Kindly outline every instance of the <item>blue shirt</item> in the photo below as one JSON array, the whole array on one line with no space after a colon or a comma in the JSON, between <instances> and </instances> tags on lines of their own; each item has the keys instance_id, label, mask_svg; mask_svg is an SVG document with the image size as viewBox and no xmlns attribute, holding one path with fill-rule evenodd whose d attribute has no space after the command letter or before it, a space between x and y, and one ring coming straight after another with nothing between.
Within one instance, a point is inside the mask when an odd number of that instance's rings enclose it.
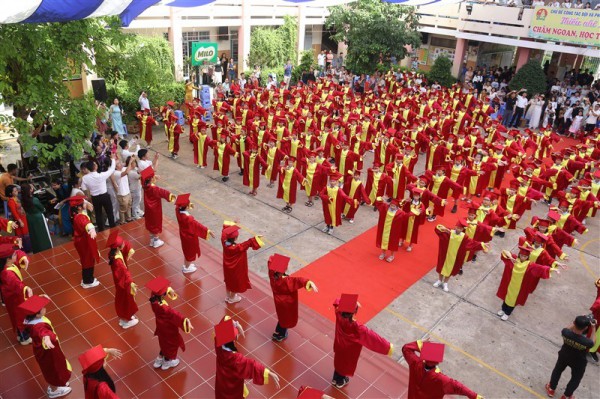
<instances>
[{"instance_id":1,"label":"blue shirt","mask_svg":"<svg viewBox=\"0 0 600 399\"><path fill-rule=\"evenodd\" d=\"M291 76L292 74L292 65L286 65L284 68L284 76Z\"/></svg>"},{"instance_id":2,"label":"blue shirt","mask_svg":"<svg viewBox=\"0 0 600 399\"><path fill-rule=\"evenodd\" d=\"M175 110L174 113L177 117L178 118L177 123L182 126L185 124L184 113L180 110Z\"/></svg>"}]
</instances>

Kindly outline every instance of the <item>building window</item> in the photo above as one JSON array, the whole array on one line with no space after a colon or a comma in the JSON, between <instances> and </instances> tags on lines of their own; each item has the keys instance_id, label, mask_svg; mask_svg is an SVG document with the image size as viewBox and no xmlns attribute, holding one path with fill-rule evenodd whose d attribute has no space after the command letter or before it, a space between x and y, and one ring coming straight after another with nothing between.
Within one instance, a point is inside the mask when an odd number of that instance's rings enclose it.
<instances>
[{"instance_id":1,"label":"building window","mask_svg":"<svg viewBox=\"0 0 600 399\"><path fill-rule=\"evenodd\" d=\"M191 51L192 42L206 42L210 40L210 31L193 31L191 32L183 32L182 35L183 58L184 60L183 70L183 74L189 76L189 65L190 61Z\"/></svg>"},{"instance_id":2,"label":"building window","mask_svg":"<svg viewBox=\"0 0 600 399\"><path fill-rule=\"evenodd\" d=\"M238 54L238 32L237 30L235 31L229 31L230 45L230 58L234 58L234 62L237 62Z\"/></svg>"}]
</instances>

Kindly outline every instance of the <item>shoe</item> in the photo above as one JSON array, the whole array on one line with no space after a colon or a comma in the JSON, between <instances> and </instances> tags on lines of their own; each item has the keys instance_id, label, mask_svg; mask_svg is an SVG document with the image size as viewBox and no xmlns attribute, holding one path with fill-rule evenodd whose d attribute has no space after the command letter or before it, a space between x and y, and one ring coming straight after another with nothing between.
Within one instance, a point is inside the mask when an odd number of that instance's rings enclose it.
<instances>
[{"instance_id":1,"label":"shoe","mask_svg":"<svg viewBox=\"0 0 600 399\"><path fill-rule=\"evenodd\" d=\"M462 268L461 268L458 273L459 275L463 275L464 272Z\"/></svg>"},{"instance_id":2,"label":"shoe","mask_svg":"<svg viewBox=\"0 0 600 399\"><path fill-rule=\"evenodd\" d=\"M281 342L288 338L288 332L286 331L285 335L281 335L274 333L272 337L273 340L277 342Z\"/></svg>"},{"instance_id":3,"label":"shoe","mask_svg":"<svg viewBox=\"0 0 600 399\"><path fill-rule=\"evenodd\" d=\"M574 395L568 396L568 397L563 394L561 397L561 399L575 399Z\"/></svg>"},{"instance_id":4,"label":"shoe","mask_svg":"<svg viewBox=\"0 0 600 399\"><path fill-rule=\"evenodd\" d=\"M501 231L498 231L494 233L494 235L500 237L500 238L504 238L506 233Z\"/></svg>"},{"instance_id":5,"label":"shoe","mask_svg":"<svg viewBox=\"0 0 600 399\"><path fill-rule=\"evenodd\" d=\"M406 249L407 252L411 252L412 250L412 246L408 246Z\"/></svg>"},{"instance_id":6,"label":"shoe","mask_svg":"<svg viewBox=\"0 0 600 399\"><path fill-rule=\"evenodd\" d=\"M325 226L322 230L322 232L327 233L328 233L329 229L329 226Z\"/></svg>"},{"instance_id":7,"label":"shoe","mask_svg":"<svg viewBox=\"0 0 600 399\"><path fill-rule=\"evenodd\" d=\"M172 160L176 160L178 157L177 153L176 155L175 153L172 158L174 159Z\"/></svg>"},{"instance_id":8,"label":"shoe","mask_svg":"<svg viewBox=\"0 0 600 399\"><path fill-rule=\"evenodd\" d=\"M153 248L158 248L162 246L163 244L164 246L164 241L161 240L157 238L158 239L155 239L154 243Z\"/></svg>"},{"instance_id":9,"label":"shoe","mask_svg":"<svg viewBox=\"0 0 600 399\"><path fill-rule=\"evenodd\" d=\"M431 222L435 221L437 217L435 215L433 216L427 217L427 219L430 223Z\"/></svg>"},{"instance_id":10,"label":"shoe","mask_svg":"<svg viewBox=\"0 0 600 399\"><path fill-rule=\"evenodd\" d=\"M351 224L355 223L354 222L354 219L350 219L347 221Z\"/></svg>"},{"instance_id":11,"label":"shoe","mask_svg":"<svg viewBox=\"0 0 600 399\"><path fill-rule=\"evenodd\" d=\"M338 383L334 381L333 380L333 384L336 388L340 389L347 385L349 383L349 379L348 377L344 377L344 379L342 383Z\"/></svg>"},{"instance_id":12,"label":"shoe","mask_svg":"<svg viewBox=\"0 0 600 399\"><path fill-rule=\"evenodd\" d=\"M235 294L234 297L230 298L226 298L226 302L230 304L234 304L240 302L242 299L242 297L237 294Z\"/></svg>"},{"instance_id":13,"label":"shoe","mask_svg":"<svg viewBox=\"0 0 600 399\"><path fill-rule=\"evenodd\" d=\"M243 176L243 170L240 170L240 172L238 174L241 176Z\"/></svg>"},{"instance_id":14,"label":"shoe","mask_svg":"<svg viewBox=\"0 0 600 399\"><path fill-rule=\"evenodd\" d=\"M501 316L501 320L503 321L507 321L509 317L509 315L505 314Z\"/></svg>"},{"instance_id":15,"label":"shoe","mask_svg":"<svg viewBox=\"0 0 600 399\"><path fill-rule=\"evenodd\" d=\"M120 319L120 326L124 329L128 329L138 324L139 322L140 321L136 318L132 318L128 321L121 321Z\"/></svg>"},{"instance_id":16,"label":"shoe","mask_svg":"<svg viewBox=\"0 0 600 399\"><path fill-rule=\"evenodd\" d=\"M182 267L182 271L184 274L196 272L197 268L194 264L190 264L187 268L185 265Z\"/></svg>"},{"instance_id":17,"label":"shoe","mask_svg":"<svg viewBox=\"0 0 600 399\"><path fill-rule=\"evenodd\" d=\"M471 261L472 262L476 262L477 258L477 255L474 255Z\"/></svg>"},{"instance_id":18,"label":"shoe","mask_svg":"<svg viewBox=\"0 0 600 399\"><path fill-rule=\"evenodd\" d=\"M443 286L443 291L445 292L449 292L448 283L443 283L442 288Z\"/></svg>"},{"instance_id":19,"label":"shoe","mask_svg":"<svg viewBox=\"0 0 600 399\"><path fill-rule=\"evenodd\" d=\"M28 345L32 343L32 339L31 337L25 340L19 340L20 345L24 345L22 346Z\"/></svg>"},{"instance_id":20,"label":"shoe","mask_svg":"<svg viewBox=\"0 0 600 399\"><path fill-rule=\"evenodd\" d=\"M225 182L227 182L229 179L229 177L225 176L226 177L222 177L222 181Z\"/></svg>"},{"instance_id":21,"label":"shoe","mask_svg":"<svg viewBox=\"0 0 600 399\"><path fill-rule=\"evenodd\" d=\"M180 362L180 360L176 358L177 359L169 360L164 360L161 367L162 370L168 370L169 368L173 368L177 366Z\"/></svg>"},{"instance_id":22,"label":"shoe","mask_svg":"<svg viewBox=\"0 0 600 399\"><path fill-rule=\"evenodd\" d=\"M88 284L83 283L83 280L81 283L81 287L85 289L88 289L93 288L101 284L100 283L95 277L94 280L92 283Z\"/></svg>"},{"instance_id":23,"label":"shoe","mask_svg":"<svg viewBox=\"0 0 600 399\"><path fill-rule=\"evenodd\" d=\"M62 387L58 387L54 390L50 390L52 389L48 386L47 394L49 398L55 398L64 396L68 394L72 391L72 388L71 388L67 386L60 386Z\"/></svg>"},{"instance_id":24,"label":"shoe","mask_svg":"<svg viewBox=\"0 0 600 399\"><path fill-rule=\"evenodd\" d=\"M381 253L383 254L380 254L378 258L380 259L378 260L384 260L385 258L385 253Z\"/></svg>"},{"instance_id":25,"label":"shoe","mask_svg":"<svg viewBox=\"0 0 600 399\"><path fill-rule=\"evenodd\" d=\"M155 240L156 239L152 238L151 237L149 245L150 247L154 247Z\"/></svg>"},{"instance_id":26,"label":"shoe","mask_svg":"<svg viewBox=\"0 0 600 399\"><path fill-rule=\"evenodd\" d=\"M137 217L140 218L144 216L144 212L141 211L137 213Z\"/></svg>"},{"instance_id":27,"label":"shoe","mask_svg":"<svg viewBox=\"0 0 600 399\"><path fill-rule=\"evenodd\" d=\"M386 258L386 262L390 263L394 260L394 256L392 256L394 255L390 256Z\"/></svg>"},{"instance_id":28,"label":"shoe","mask_svg":"<svg viewBox=\"0 0 600 399\"><path fill-rule=\"evenodd\" d=\"M451 213L457 213L457 206L455 203L452 208Z\"/></svg>"},{"instance_id":29,"label":"shoe","mask_svg":"<svg viewBox=\"0 0 600 399\"><path fill-rule=\"evenodd\" d=\"M497 313L497 315L501 317L501 316L505 315L505 312L503 310L499 310Z\"/></svg>"},{"instance_id":30,"label":"shoe","mask_svg":"<svg viewBox=\"0 0 600 399\"><path fill-rule=\"evenodd\" d=\"M546 392L549 398L550 397L554 397L555 393L555 390L551 388L549 383L545 385Z\"/></svg>"},{"instance_id":31,"label":"shoe","mask_svg":"<svg viewBox=\"0 0 600 399\"><path fill-rule=\"evenodd\" d=\"M332 235L333 233L333 227L329 227L327 233L328 235Z\"/></svg>"},{"instance_id":32,"label":"shoe","mask_svg":"<svg viewBox=\"0 0 600 399\"><path fill-rule=\"evenodd\" d=\"M155 368L160 368L162 365L164 361L163 357L162 356L158 356L154 361L153 366Z\"/></svg>"},{"instance_id":33,"label":"shoe","mask_svg":"<svg viewBox=\"0 0 600 399\"><path fill-rule=\"evenodd\" d=\"M599 360L598 356L596 352L591 352L589 353L592 359L597 363L599 362Z\"/></svg>"},{"instance_id":34,"label":"shoe","mask_svg":"<svg viewBox=\"0 0 600 399\"><path fill-rule=\"evenodd\" d=\"M441 286L442 282L439 280L437 280L433 285L434 288L438 288Z\"/></svg>"}]
</instances>

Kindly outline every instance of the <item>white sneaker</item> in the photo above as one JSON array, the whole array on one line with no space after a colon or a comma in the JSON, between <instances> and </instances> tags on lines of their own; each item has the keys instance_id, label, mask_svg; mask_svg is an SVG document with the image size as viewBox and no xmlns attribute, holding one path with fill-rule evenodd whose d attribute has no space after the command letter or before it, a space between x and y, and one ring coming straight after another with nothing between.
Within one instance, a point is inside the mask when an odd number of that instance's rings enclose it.
<instances>
[{"instance_id":1,"label":"white sneaker","mask_svg":"<svg viewBox=\"0 0 600 399\"><path fill-rule=\"evenodd\" d=\"M194 264L190 264L187 268L185 265L182 267L182 271L184 274L196 272L197 268Z\"/></svg>"},{"instance_id":2,"label":"white sneaker","mask_svg":"<svg viewBox=\"0 0 600 399\"><path fill-rule=\"evenodd\" d=\"M333 233L333 227L329 228L328 229L327 234L330 235L334 234Z\"/></svg>"},{"instance_id":3,"label":"white sneaker","mask_svg":"<svg viewBox=\"0 0 600 399\"><path fill-rule=\"evenodd\" d=\"M242 297L237 294L235 294L234 297L230 298L226 298L226 302L230 304L234 304L240 302L242 299Z\"/></svg>"},{"instance_id":4,"label":"white sneaker","mask_svg":"<svg viewBox=\"0 0 600 399\"><path fill-rule=\"evenodd\" d=\"M434 289L435 288L441 287L439 286L443 283L439 280L437 280L433 285Z\"/></svg>"},{"instance_id":5,"label":"white sneaker","mask_svg":"<svg viewBox=\"0 0 600 399\"><path fill-rule=\"evenodd\" d=\"M155 239L153 247L156 248L158 248L162 246L163 244L164 246L164 241L161 240L157 238L158 239Z\"/></svg>"},{"instance_id":6,"label":"white sneaker","mask_svg":"<svg viewBox=\"0 0 600 399\"><path fill-rule=\"evenodd\" d=\"M448 283L443 283L442 288L443 286L443 291L445 292L449 292L448 285Z\"/></svg>"},{"instance_id":7,"label":"white sneaker","mask_svg":"<svg viewBox=\"0 0 600 399\"><path fill-rule=\"evenodd\" d=\"M151 238L150 241L149 245L150 247L154 247L155 243L155 239L153 238Z\"/></svg>"},{"instance_id":8,"label":"white sneaker","mask_svg":"<svg viewBox=\"0 0 600 399\"><path fill-rule=\"evenodd\" d=\"M89 284L82 283L84 282L82 280L81 285L81 287L85 289L88 289L96 287L101 284L100 283L98 279L97 281L96 277L93 282Z\"/></svg>"},{"instance_id":9,"label":"white sneaker","mask_svg":"<svg viewBox=\"0 0 600 399\"><path fill-rule=\"evenodd\" d=\"M176 358L176 359L166 361L163 361L161 368L162 370L166 370L170 368L176 367L180 362L180 360Z\"/></svg>"},{"instance_id":10,"label":"white sneaker","mask_svg":"<svg viewBox=\"0 0 600 399\"><path fill-rule=\"evenodd\" d=\"M351 224L355 223L354 222L354 219L350 219L347 221Z\"/></svg>"},{"instance_id":11,"label":"white sneaker","mask_svg":"<svg viewBox=\"0 0 600 399\"><path fill-rule=\"evenodd\" d=\"M19 340L20 345L24 345L22 346L28 345L32 343L32 339L31 337L26 340Z\"/></svg>"},{"instance_id":12,"label":"white sneaker","mask_svg":"<svg viewBox=\"0 0 600 399\"><path fill-rule=\"evenodd\" d=\"M140 218L144 216L144 212L141 211L137 213L137 217Z\"/></svg>"},{"instance_id":13,"label":"white sneaker","mask_svg":"<svg viewBox=\"0 0 600 399\"><path fill-rule=\"evenodd\" d=\"M501 310L497 312L497 315L500 316L500 317L505 315L505 312L502 310Z\"/></svg>"},{"instance_id":14,"label":"white sneaker","mask_svg":"<svg viewBox=\"0 0 600 399\"><path fill-rule=\"evenodd\" d=\"M155 368L160 368L163 364L164 360L162 356L158 356L154 361L153 366Z\"/></svg>"},{"instance_id":15,"label":"white sneaker","mask_svg":"<svg viewBox=\"0 0 600 399\"><path fill-rule=\"evenodd\" d=\"M48 387L47 394L49 398L55 398L64 396L68 394L72 391L72 388L65 386L61 386L63 387L57 387L55 391L50 389L52 388Z\"/></svg>"},{"instance_id":16,"label":"white sneaker","mask_svg":"<svg viewBox=\"0 0 600 399\"><path fill-rule=\"evenodd\" d=\"M507 321L509 317L509 315L505 314L501 316L501 320L503 321Z\"/></svg>"},{"instance_id":17,"label":"white sneaker","mask_svg":"<svg viewBox=\"0 0 600 399\"><path fill-rule=\"evenodd\" d=\"M328 233L329 229L329 226L325 226L322 230L324 233Z\"/></svg>"},{"instance_id":18,"label":"white sneaker","mask_svg":"<svg viewBox=\"0 0 600 399\"><path fill-rule=\"evenodd\" d=\"M127 329L132 327L138 324L139 322L140 321L136 318L132 318L131 320L127 321L120 320L119 324L123 329Z\"/></svg>"}]
</instances>

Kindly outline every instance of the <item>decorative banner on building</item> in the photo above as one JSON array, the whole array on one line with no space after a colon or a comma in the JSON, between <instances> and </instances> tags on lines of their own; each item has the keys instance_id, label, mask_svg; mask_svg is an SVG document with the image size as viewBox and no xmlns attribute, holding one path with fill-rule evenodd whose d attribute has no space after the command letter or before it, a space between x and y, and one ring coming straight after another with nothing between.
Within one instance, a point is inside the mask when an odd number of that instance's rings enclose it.
<instances>
[{"instance_id":1,"label":"decorative banner on building","mask_svg":"<svg viewBox=\"0 0 600 399\"><path fill-rule=\"evenodd\" d=\"M535 8L530 27L529 36L535 38L543 39L558 42L562 42L580 44L596 47L600 47L600 11L585 9L552 8L541 6Z\"/></svg>"},{"instance_id":2,"label":"decorative banner on building","mask_svg":"<svg viewBox=\"0 0 600 399\"><path fill-rule=\"evenodd\" d=\"M192 66L198 66L202 65L205 61L209 64L216 64L217 60L218 48L218 44L214 42L192 42L191 63Z\"/></svg>"}]
</instances>

